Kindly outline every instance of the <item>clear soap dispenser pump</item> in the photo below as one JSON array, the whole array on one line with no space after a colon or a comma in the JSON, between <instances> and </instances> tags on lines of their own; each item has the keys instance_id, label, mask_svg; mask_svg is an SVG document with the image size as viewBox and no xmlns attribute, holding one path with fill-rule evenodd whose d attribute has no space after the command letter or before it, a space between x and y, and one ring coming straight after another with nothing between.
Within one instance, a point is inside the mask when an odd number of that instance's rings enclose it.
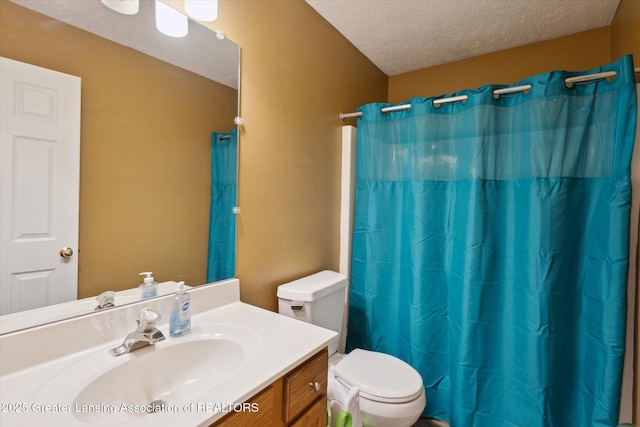
<instances>
[{"instance_id":1,"label":"clear soap dispenser pump","mask_svg":"<svg viewBox=\"0 0 640 427\"><path fill-rule=\"evenodd\" d=\"M156 297L158 293L158 283L153 280L152 272L143 272L138 275L146 275L143 282L139 287L141 291L141 299L146 299Z\"/></svg>"},{"instance_id":2,"label":"clear soap dispenser pump","mask_svg":"<svg viewBox=\"0 0 640 427\"><path fill-rule=\"evenodd\" d=\"M190 296L186 291L183 280L178 283L172 309L170 320L170 335L173 337L179 337L185 335L190 331L191 327Z\"/></svg>"}]
</instances>

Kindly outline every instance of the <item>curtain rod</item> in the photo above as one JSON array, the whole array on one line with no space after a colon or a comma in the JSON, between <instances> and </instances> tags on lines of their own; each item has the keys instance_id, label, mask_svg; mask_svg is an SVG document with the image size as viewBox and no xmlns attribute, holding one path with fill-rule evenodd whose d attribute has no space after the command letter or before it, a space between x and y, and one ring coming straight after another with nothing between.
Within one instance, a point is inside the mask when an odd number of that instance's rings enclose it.
<instances>
[{"instance_id":1,"label":"curtain rod","mask_svg":"<svg viewBox=\"0 0 640 427\"><path fill-rule=\"evenodd\" d=\"M614 71L598 73L593 74L571 77L564 80L565 85L571 86L575 83L582 83L605 78L614 77L618 74ZM512 87L509 88L497 89L492 92L495 97L510 93L525 92L531 89L531 85L524 85L520 86ZM461 95L452 97L436 99L432 101L434 106L438 106L442 104L453 102L463 102L468 99L468 95ZM411 104L404 104L381 108L382 113L407 110L411 108ZM339 117L343 122L345 118L362 117L362 112L356 112L352 113L340 113ZM634 69L634 73L640 73L640 67Z\"/></svg>"}]
</instances>

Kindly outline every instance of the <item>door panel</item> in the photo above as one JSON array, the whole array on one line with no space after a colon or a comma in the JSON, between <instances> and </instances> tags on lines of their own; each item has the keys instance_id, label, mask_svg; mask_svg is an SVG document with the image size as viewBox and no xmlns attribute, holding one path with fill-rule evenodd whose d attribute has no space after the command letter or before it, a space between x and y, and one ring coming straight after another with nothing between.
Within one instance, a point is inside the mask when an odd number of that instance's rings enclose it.
<instances>
[{"instance_id":1,"label":"door panel","mask_svg":"<svg viewBox=\"0 0 640 427\"><path fill-rule=\"evenodd\" d=\"M0 89L2 93L0 106L0 315L77 299L77 260L79 193L80 99L80 78L0 57ZM74 256L63 258L59 253L64 246L74 249Z\"/></svg>"}]
</instances>

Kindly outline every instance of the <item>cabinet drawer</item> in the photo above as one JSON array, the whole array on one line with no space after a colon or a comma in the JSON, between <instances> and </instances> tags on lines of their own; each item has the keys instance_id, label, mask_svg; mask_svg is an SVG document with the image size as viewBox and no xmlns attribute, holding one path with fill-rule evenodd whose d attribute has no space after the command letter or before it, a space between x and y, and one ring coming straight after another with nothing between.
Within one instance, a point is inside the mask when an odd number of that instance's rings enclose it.
<instances>
[{"instance_id":1,"label":"cabinet drawer","mask_svg":"<svg viewBox=\"0 0 640 427\"><path fill-rule=\"evenodd\" d=\"M253 404L251 407L255 412L250 411L231 413L212 425L216 427L265 427L272 426L273 422L273 415L274 393L273 387L271 385L248 401Z\"/></svg>"},{"instance_id":2,"label":"cabinet drawer","mask_svg":"<svg viewBox=\"0 0 640 427\"><path fill-rule=\"evenodd\" d=\"M283 420L288 423L299 415L299 414L313 403L318 397L326 395L327 391L328 359L328 352L326 348L314 356L309 360L284 377L284 383L283 388L284 396ZM325 398L322 401L326 407Z\"/></svg>"}]
</instances>

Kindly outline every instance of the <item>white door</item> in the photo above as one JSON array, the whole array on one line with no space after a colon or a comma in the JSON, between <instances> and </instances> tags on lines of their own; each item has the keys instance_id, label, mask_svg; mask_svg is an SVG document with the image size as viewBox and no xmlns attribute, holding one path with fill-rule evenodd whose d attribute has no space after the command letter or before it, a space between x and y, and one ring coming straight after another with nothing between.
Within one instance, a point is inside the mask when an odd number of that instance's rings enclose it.
<instances>
[{"instance_id":1,"label":"white door","mask_svg":"<svg viewBox=\"0 0 640 427\"><path fill-rule=\"evenodd\" d=\"M80 93L80 78L5 58L0 59L0 315L77 299L77 257L79 202ZM61 254L62 248L70 248L64 258Z\"/></svg>"}]
</instances>

